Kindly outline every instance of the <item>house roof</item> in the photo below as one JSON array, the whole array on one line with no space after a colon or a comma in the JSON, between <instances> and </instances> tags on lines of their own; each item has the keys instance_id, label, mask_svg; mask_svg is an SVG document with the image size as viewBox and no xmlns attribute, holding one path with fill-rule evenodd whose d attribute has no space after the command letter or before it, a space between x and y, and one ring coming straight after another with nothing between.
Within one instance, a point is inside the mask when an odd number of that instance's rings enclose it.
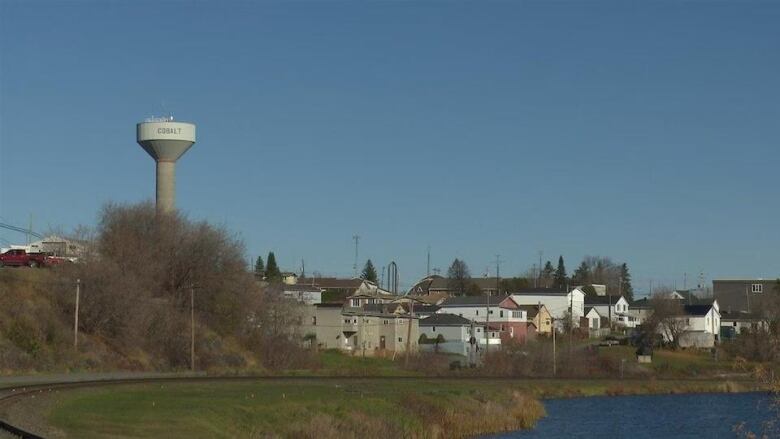
<instances>
[{"instance_id":1,"label":"house roof","mask_svg":"<svg viewBox=\"0 0 780 439\"><path fill-rule=\"evenodd\" d=\"M338 288L351 289L358 289L364 281L363 279L355 278L350 279L344 278L332 278L324 277L322 278L298 278L297 283L299 285L315 285L325 289L334 289Z\"/></svg>"},{"instance_id":2,"label":"house roof","mask_svg":"<svg viewBox=\"0 0 780 439\"><path fill-rule=\"evenodd\" d=\"M368 293L360 293L347 296L347 299L358 298L367 298L382 299L392 301L399 297L391 294L387 294L379 292L370 292Z\"/></svg>"},{"instance_id":3,"label":"house roof","mask_svg":"<svg viewBox=\"0 0 780 439\"><path fill-rule=\"evenodd\" d=\"M414 309L414 314L429 314L436 313L441 307L437 305L421 305L415 304ZM404 303L402 306L404 310L408 312L409 310L408 304Z\"/></svg>"},{"instance_id":4,"label":"house roof","mask_svg":"<svg viewBox=\"0 0 780 439\"><path fill-rule=\"evenodd\" d=\"M632 302L630 302L630 308L651 308L651 305L649 299L645 297L641 299L635 300Z\"/></svg>"},{"instance_id":5,"label":"house roof","mask_svg":"<svg viewBox=\"0 0 780 439\"><path fill-rule=\"evenodd\" d=\"M517 307L522 310L526 311L527 317L527 319L531 319L535 318L538 313L540 309L540 305L521 305Z\"/></svg>"},{"instance_id":6,"label":"house roof","mask_svg":"<svg viewBox=\"0 0 780 439\"><path fill-rule=\"evenodd\" d=\"M600 315L600 313L598 313L598 310L591 306L587 307L584 307L584 315L587 316L591 311L595 311L596 313Z\"/></svg>"},{"instance_id":7,"label":"house roof","mask_svg":"<svg viewBox=\"0 0 780 439\"><path fill-rule=\"evenodd\" d=\"M521 289L511 292L512 295L529 296L567 296L568 292L555 289L539 288L534 288L532 289Z\"/></svg>"},{"instance_id":8,"label":"house roof","mask_svg":"<svg viewBox=\"0 0 780 439\"><path fill-rule=\"evenodd\" d=\"M419 324L421 326L470 326L472 323L472 321L466 318L452 314L441 313L443 314L432 314L431 316L421 320Z\"/></svg>"},{"instance_id":9,"label":"house roof","mask_svg":"<svg viewBox=\"0 0 780 439\"><path fill-rule=\"evenodd\" d=\"M321 288L317 286L305 285L301 285L297 284L295 285L284 285L282 289L286 292L319 292L317 293L323 292Z\"/></svg>"},{"instance_id":10,"label":"house roof","mask_svg":"<svg viewBox=\"0 0 780 439\"><path fill-rule=\"evenodd\" d=\"M495 296L464 296L452 297L445 300L441 305L443 307L470 306L487 306L488 302L492 306L496 306L511 296L503 295L497 295Z\"/></svg>"},{"instance_id":11,"label":"house roof","mask_svg":"<svg viewBox=\"0 0 780 439\"><path fill-rule=\"evenodd\" d=\"M383 307L385 304L374 304L370 305L366 305L363 307L344 307L342 310L342 315L350 315L369 316L387 318L397 318L418 319L417 315L413 317L406 314L397 314L393 312L395 308L388 309ZM397 304L387 304L391 306L397 306Z\"/></svg>"},{"instance_id":12,"label":"house roof","mask_svg":"<svg viewBox=\"0 0 780 439\"><path fill-rule=\"evenodd\" d=\"M321 303L313 305L318 308L343 308L343 304L341 303Z\"/></svg>"},{"instance_id":13,"label":"house roof","mask_svg":"<svg viewBox=\"0 0 780 439\"><path fill-rule=\"evenodd\" d=\"M623 296L586 296L584 302L586 306L589 305L593 306L596 305L607 305L611 304L613 305L619 301Z\"/></svg>"},{"instance_id":14,"label":"house roof","mask_svg":"<svg viewBox=\"0 0 780 439\"><path fill-rule=\"evenodd\" d=\"M749 322L763 321L765 320L762 316L756 313L751 313L735 311L730 312L726 311L721 311L721 321L751 321Z\"/></svg>"},{"instance_id":15,"label":"house roof","mask_svg":"<svg viewBox=\"0 0 780 439\"><path fill-rule=\"evenodd\" d=\"M495 277L477 277L468 279L466 283L471 283L476 285L483 290L495 290L497 286L497 281ZM432 289L437 290L450 290L450 278L438 277L431 277L430 279L426 277L427 282L426 286L428 290Z\"/></svg>"},{"instance_id":16,"label":"house roof","mask_svg":"<svg viewBox=\"0 0 780 439\"><path fill-rule=\"evenodd\" d=\"M703 316L707 314L712 308L712 304L707 305L684 305L684 311L685 315L696 316Z\"/></svg>"}]
</instances>

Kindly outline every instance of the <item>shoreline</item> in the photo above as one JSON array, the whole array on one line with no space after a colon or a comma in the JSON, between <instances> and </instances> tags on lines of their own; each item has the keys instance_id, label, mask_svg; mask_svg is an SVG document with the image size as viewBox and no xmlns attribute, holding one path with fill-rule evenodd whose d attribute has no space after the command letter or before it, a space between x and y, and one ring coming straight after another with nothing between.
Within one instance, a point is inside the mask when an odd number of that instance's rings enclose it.
<instances>
[{"instance_id":1,"label":"shoreline","mask_svg":"<svg viewBox=\"0 0 780 439\"><path fill-rule=\"evenodd\" d=\"M233 376L223 380L211 375L212 381L168 381L161 383L124 382L106 386L96 382L94 387L85 386L58 392L57 408L23 399L14 403L16 414L31 409L26 421L30 427L38 422L60 431L69 431L72 437L82 437L83 432L89 432L95 425L68 424L67 419L77 419L79 414L106 411L99 419L109 425L128 427L109 410L114 396L119 395L141 403L150 400L167 400L167 404L159 403L154 410L140 409L142 414L148 414L167 406L174 407L181 402L159 392L163 388L180 392L184 401L192 397L192 390L203 389L205 393L220 389L235 389L221 397L227 406L245 399L246 389L280 396L255 407L258 425L266 425L270 432L278 428L284 438L317 431L315 422L302 423L282 415L269 415L263 411L282 411L279 407L304 405L306 413L324 423L340 434L357 434L359 424L369 422L376 433L404 436L412 433L438 437L475 437L531 429L545 416L544 403L549 400L601 397L769 392L769 388L757 382L744 380L666 379L602 379L471 377L321 377L283 376L259 377ZM380 402L387 410L402 414L398 420L388 423L375 413L351 403L357 395L362 400ZM480 419L467 427L459 424L460 419ZM211 404L207 401L195 401L205 407ZM145 430L138 437L150 436ZM65 411L59 411L65 402Z\"/></svg>"}]
</instances>

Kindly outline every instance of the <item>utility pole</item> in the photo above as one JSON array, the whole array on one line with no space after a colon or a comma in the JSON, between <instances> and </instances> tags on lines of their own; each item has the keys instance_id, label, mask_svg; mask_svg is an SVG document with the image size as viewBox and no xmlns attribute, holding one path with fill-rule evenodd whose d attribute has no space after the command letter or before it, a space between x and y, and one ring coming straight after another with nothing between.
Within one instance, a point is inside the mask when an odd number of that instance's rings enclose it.
<instances>
[{"instance_id":1,"label":"utility pole","mask_svg":"<svg viewBox=\"0 0 780 439\"><path fill-rule=\"evenodd\" d=\"M572 354L573 338L573 295L570 291L569 293L570 299L570 336L569 353L570 358ZM567 292L568 290L568 285L567 287Z\"/></svg>"},{"instance_id":2,"label":"utility pole","mask_svg":"<svg viewBox=\"0 0 780 439\"><path fill-rule=\"evenodd\" d=\"M191 295L190 299L191 311L191 344L190 348L191 352L191 371L195 372L195 331L194 308L194 294L195 288L192 284L190 289Z\"/></svg>"},{"instance_id":3,"label":"utility pole","mask_svg":"<svg viewBox=\"0 0 780 439\"><path fill-rule=\"evenodd\" d=\"M353 268L354 274L354 278L358 278L358 249L360 237L360 236L356 234L352 236L355 243L355 254Z\"/></svg>"},{"instance_id":4,"label":"utility pole","mask_svg":"<svg viewBox=\"0 0 780 439\"><path fill-rule=\"evenodd\" d=\"M475 345L478 346L478 341L475 336L474 325L474 320L471 320L470 327L469 345L468 349L469 365L470 367L476 365L476 354Z\"/></svg>"},{"instance_id":5,"label":"utility pole","mask_svg":"<svg viewBox=\"0 0 780 439\"><path fill-rule=\"evenodd\" d=\"M431 260L430 249L431 251L430 244L427 249L427 272L426 276L430 276L431 272Z\"/></svg>"},{"instance_id":6,"label":"utility pole","mask_svg":"<svg viewBox=\"0 0 780 439\"><path fill-rule=\"evenodd\" d=\"M405 363L405 367L408 367L410 354L411 354L411 349L410 351L411 346L412 324L414 320L414 301L413 299L409 301L410 307L410 315L408 323L407 331L406 350Z\"/></svg>"},{"instance_id":7,"label":"utility pole","mask_svg":"<svg viewBox=\"0 0 780 439\"><path fill-rule=\"evenodd\" d=\"M32 213L30 213L29 220L29 227L27 235L27 245L29 246L31 243L31 234L34 232L32 231L33 225L33 217Z\"/></svg>"},{"instance_id":8,"label":"utility pole","mask_svg":"<svg viewBox=\"0 0 780 439\"><path fill-rule=\"evenodd\" d=\"M495 254L496 260L495 259L496 267L496 287L497 295L500 295L501 291L500 290L500 265L502 261L501 262L500 256L498 253L496 256Z\"/></svg>"},{"instance_id":9,"label":"utility pole","mask_svg":"<svg viewBox=\"0 0 780 439\"><path fill-rule=\"evenodd\" d=\"M553 377L557 376L556 375L556 336L555 319L551 317L552 329L553 353Z\"/></svg>"},{"instance_id":10,"label":"utility pole","mask_svg":"<svg viewBox=\"0 0 780 439\"><path fill-rule=\"evenodd\" d=\"M75 308L74 319L74 350L78 351L78 328L79 312L80 290L80 286L81 284L80 279L77 279L76 282Z\"/></svg>"}]
</instances>

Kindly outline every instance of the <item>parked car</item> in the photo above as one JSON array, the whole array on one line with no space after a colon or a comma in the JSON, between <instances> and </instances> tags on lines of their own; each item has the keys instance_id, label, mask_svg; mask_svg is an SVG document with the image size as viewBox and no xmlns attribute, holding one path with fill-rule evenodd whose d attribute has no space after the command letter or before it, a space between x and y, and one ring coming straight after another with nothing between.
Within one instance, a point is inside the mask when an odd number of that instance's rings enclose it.
<instances>
[{"instance_id":1,"label":"parked car","mask_svg":"<svg viewBox=\"0 0 780 439\"><path fill-rule=\"evenodd\" d=\"M5 266L13 266L20 267L24 266L34 268L55 265L63 262L63 259L52 256L45 253L28 253L22 249L12 249L0 254L0 267Z\"/></svg>"},{"instance_id":2,"label":"parked car","mask_svg":"<svg viewBox=\"0 0 780 439\"><path fill-rule=\"evenodd\" d=\"M610 346L623 345L627 344L627 337L618 337L611 335L607 335L599 344L599 346Z\"/></svg>"}]
</instances>

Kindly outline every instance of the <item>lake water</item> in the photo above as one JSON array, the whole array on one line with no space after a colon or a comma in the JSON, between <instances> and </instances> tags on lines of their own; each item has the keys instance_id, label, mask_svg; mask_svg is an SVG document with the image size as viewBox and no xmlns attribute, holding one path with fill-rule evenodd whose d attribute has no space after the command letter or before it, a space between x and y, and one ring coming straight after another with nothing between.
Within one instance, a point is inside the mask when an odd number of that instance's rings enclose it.
<instances>
[{"instance_id":1,"label":"lake water","mask_svg":"<svg viewBox=\"0 0 780 439\"><path fill-rule=\"evenodd\" d=\"M766 393L733 394L652 395L644 396L601 397L549 400L544 401L548 416L537 423L535 430L493 436L493 438L618 438L731 438L740 437L734 431L734 426L744 422L747 428L756 433L766 433L767 437L780 437L780 431L776 428L767 431L765 423L777 416L777 412L771 407L772 401Z\"/></svg>"}]
</instances>

